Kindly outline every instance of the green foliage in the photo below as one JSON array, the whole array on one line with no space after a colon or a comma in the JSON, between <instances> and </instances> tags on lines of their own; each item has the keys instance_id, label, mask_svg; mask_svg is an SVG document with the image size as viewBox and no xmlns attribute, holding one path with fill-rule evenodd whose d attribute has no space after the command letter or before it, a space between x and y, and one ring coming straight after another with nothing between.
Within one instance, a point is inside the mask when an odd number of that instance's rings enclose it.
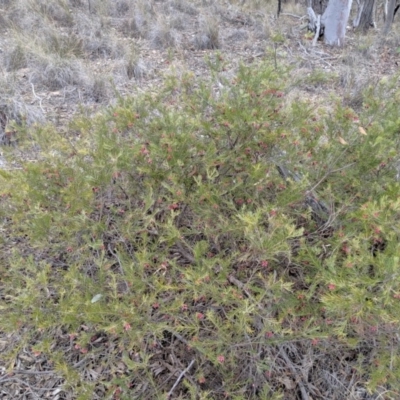
<instances>
[{"instance_id":1,"label":"green foliage","mask_svg":"<svg viewBox=\"0 0 400 400\"><path fill-rule=\"evenodd\" d=\"M165 398L169 392L176 398L286 398L291 386L282 380L278 359L294 345L299 353L312 354L315 370L335 368L338 359L351 351L358 381L367 382L372 392L385 385L398 396L400 372L397 337L400 320L399 234L400 188L396 179L399 149L400 93L389 83L371 89L359 115L337 102L316 107L312 102L286 102L290 71L262 65L253 68L241 67L235 79L215 94L210 83L200 82L195 86L190 79L172 80L156 94L122 100L113 108L90 119L83 116L72 121L67 136L50 127L38 127L21 145L29 146L32 135L42 154L38 162L24 162L23 169L1 174L0 205L3 253L0 259L2 331L19 334L21 346L10 350L6 357L9 368L21 347L27 345L47 359L65 382L65 389L78 398ZM96 378L88 378L83 366L95 360ZM310 199L328 206L317 216ZM178 375L194 360L193 365L176 385ZM284 179L277 166L291 171Z\"/></svg>"}]
</instances>

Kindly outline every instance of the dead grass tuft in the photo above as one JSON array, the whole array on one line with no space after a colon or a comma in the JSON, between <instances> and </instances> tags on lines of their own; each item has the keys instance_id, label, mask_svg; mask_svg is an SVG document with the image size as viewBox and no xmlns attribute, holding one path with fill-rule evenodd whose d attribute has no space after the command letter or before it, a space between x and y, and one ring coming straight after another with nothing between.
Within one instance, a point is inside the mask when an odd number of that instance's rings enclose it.
<instances>
[{"instance_id":1,"label":"dead grass tuft","mask_svg":"<svg viewBox=\"0 0 400 400\"><path fill-rule=\"evenodd\" d=\"M143 28L141 30L141 26L137 24L137 19L134 17L130 18L123 19L122 23L121 23L119 28L122 34L128 37L133 38L138 38L142 36Z\"/></svg>"},{"instance_id":2,"label":"dead grass tuft","mask_svg":"<svg viewBox=\"0 0 400 400\"><path fill-rule=\"evenodd\" d=\"M166 4L170 7L182 13L189 15L194 16L198 15L199 11L196 7L192 5L189 1L185 0L171 0Z\"/></svg>"},{"instance_id":3,"label":"dead grass tuft","mask_svg":"<svg viewBox=\"0 0 400 400\"><path fill-rule=\"evenodd\" d=\"M6 50L3 59L3 64L7 72L8 71L15 71L19 69L27 67L27 55L25 50L22 45L18 44L9 51Z\"/></svg>"},{"instance_id":4,"label":"dead grass tuft","mask_svg":"<svg viewBox=\"0 0 400 400\"><path fill-rule=\"evenodd\" d=\"M111 2L109 6L110 7L109 14L112 16L121 17L125 17L130 12L132 4L132 2L125 0L118 0Z\"/></svg>"},{"instance_id":5,"label":"dead grass tuft","mask_svg":"<svg viewBox=\"0 0 400 400\"><path fill-rule=\"evenodd\" d=\"M201 16L199 20L199 30L198 34L194 37L194 44L195 48L200 50L211 49L220 49L219 28L219 21L214 17L206 15L208 16Z\"/></svg>"},{"instance_id":6,"label":"dead grass tuft","mask_svg":"<svg viewBox=\"0 0 400 400\"><path fill-rule=\"evenodd\" d=\"M30 79L33 84L50 90L56 90L61 89L70 85L82 86L86 86L89 80L82 63L78 60L71 60L58 57L42 56L32 61L34 65L33 71L31 74Z\"/></svg>"},{"instance_id":7,"label":"dead grass tuft","mask_svg":"<svg viewBox=\"0 0 400 400\"><path fill-rule=\"evenodd\" d=\"M124 82L132 80L132 79L140 81L147 76L149 76L150 72L149 64L145 62L140 56L139 52L135 51L135 49L127 49L125 56L113 67L113 72L116 77L117 81L121 81Z\"/></svg>"},{"instance_id":8,"label":"dead grass tuft","mask_svg":"<svg viewBox=\"0 0 400 400\"><path fill-rule=\"evenodd\" d=\"M248 40L249 36L248 32L244 29L237 29L232 32L232 33L228 35L227 39L231 41L232 42L238 42Z\"/></svg>"},{"instance_id":9,"label":"dead grass tuft","mask_svg":"<svg viewBox=\"0 0 400 400\"><path fill-rule=\"evenodd\" d=\"M18 86L14 76L5 74L0 81L0 145L2 144L9 145L15 142L15 130L13 127L14 124L20 125L24 124L31 125L35 123L39 123L44 122L45 118L44 114L39 105L35 104L27 104L27 103L19 92Z\"/></svg>"},{"instance_id":10,"label":"dead grass tuft","mask_svg":"<svg viewBox=\"0 0 400 400\"><path fill-rule=\"evenodd\" d=\"M149 23L154 17L143 7L138 7L130 9L123 15L115 18L111 25L120 32L121 32L124 37L137 38L145 38L149 30Z\"/></svg>"},{"instance_id":11,"label":"dead grass tuft","mask_svg":"<svg viewBox=\"0 0 400 400\"><path fill-rule=\"evenodd\" d=\"M365 90L370 86L375 84L375 78L368 75L365 69L358 70L352 67L342 69L339 78L340 83L344 90L343 99L343 103L347 106L352 108L356 111L360 110L365 100Z\"/></svg>"},{"instance_id":12,"label":"dead grass tuft","mask_svg":"<svg viewBox=\"0 0 400 400\"><path fill-rule=\"evenodd\" d=\"M112 88L109 82L105 80L106 79L100 77L96 77L92 85L91 90L87 90L86 96L91 98L92 101L96 103L107 103L111 95Z\"/></svg>"},{"instance_id":13,"label":"dead grass tuft","mask_svg":"<svg viewBox=\"0 0 400 400\"><path fill-rule=\"evenodd\" d=\"M82 38L83 46L84 49L91 59L102 58L106 58L117 59L121 58L124 54L124 49L123 45L116 40L112 35L104 35L101 33L99 34L95 34L88 37Z\"/></svg>"},{"instance_id":14,"label":"dead grass tuft","mask_svg":"<svg viewBox=\"0 0 400 400\"><path fill-rule=\"evenodd\" d=\"M171 27L179 31L183 31L187 28L188 24L187 25L187 20L184 15L173 15L171 19Z\"/></svg>"},{"instance_id":15,"label":"dead grass tuft","mask_svg":"<svg viewBox=\"0 0 400 400\"><path fill-rule=\"evenodd\" d=\"M164 17L159 17L150 29L148 36L150 42L152 47L158 49L164 50L170 48L179 47L181 40L180 35L175 29L171 27L170 21Z\"/></svg>"},{"instance_id":16,"label":"dead grass tuft","mask_svg":"<svg viewBox=\"0 0 400 400\"><path fill-rule=\"evenodd\" d=\"M104 19L92 19L88 16L83 14L81 15L76 15L76 24L79 28L75 36L78 43L86 57L92 59L103 58L105 57L115 59L122 57L124 53L124 48L121 42L117 38L114 32Z\"/></svg>"},{"instance_id":17,"label":"dead grass tuft","mask_svg":"<svg viewBox=\"0 0 400 400\"><path fill-rule=\"evenodd\" d=\"M83 0L68 0L68 5L72 8L87 8L87 2L86 2Z\"/></svg>"},{"instance_id":18,"label":"dead grass tuft","mask_svg":"<svg viewBox=\"0 0 400 400\"><path fill-rule=\"evenodd\" d=\"M69 27L73 26L74 22L73 16L68 6L65 1L54 2L50 2L45 0L42 0L37 4L44 16L45 16L51 20L57 22L59 26Z\"/></svg>"},{"instance_id":19,"label":"dead grass tuft","mask_svg":"<svg viewBox=\"0 0 400 400\"><path fill-rule=\"evenodd\" d=\"M35 123L43 123L45 119L43 113L39 107L27 104L23 101L20 101L15 98L7 100L0 101L0 145L11 145L17 142L16 132L14 124L21 125L26 124L29 126Z\"/></svg>"},{"instance_id":20,"label":"dead grass tuft","mask_svg":"<svg viewBox=\"0 0 400 400\"><path fill-rule=\"evenodd\" d=\"M81 57L84 55L84 47L83 40L77 34L73 33L70 34L61 32L59 30L49 27L45 27L39 31L40 33L36 42L36 45L48 55L56 55L62 58Z\"/></svg>"},{"instance_id":21,"label":"dead grass tuft","mask_svg":"<svg viewBox=\"0 0 400 400\"><path fill-rule=\"evenodd\" d=\"M143 78L144 78L144 76L148 75L148 70L145 63L140 59L130 58L124 63L125 67L126 74L129 80L134 78L135 79L139 80Z\"/></svg>"}]
</instances>

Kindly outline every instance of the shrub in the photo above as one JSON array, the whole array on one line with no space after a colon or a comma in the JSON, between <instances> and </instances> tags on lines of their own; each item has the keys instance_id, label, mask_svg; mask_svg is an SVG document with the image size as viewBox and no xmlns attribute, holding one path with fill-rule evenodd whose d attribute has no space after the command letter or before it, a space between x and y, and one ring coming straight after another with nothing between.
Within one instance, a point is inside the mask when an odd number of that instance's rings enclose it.
<instances>
[{"instance_id":1,"label":"shrub","mask_svg":"<svg viewBox=\"0 0 400 400\"><path fill-rule=\"evenodd\" d=\"M0 269L2 300L2 330L19 339L2 357L10 371L23 348L31 351L33 361L40 356L40 364L61 378L64 385L58 389L78 398L292 398L303 392L315 398L343 399L363 389L397 398L400 390L398 333L400 309L399 250L398 236L399 184L396 179L399 148L400 94L393 81L369 89L359 115L339 102L317 106L309 102L286 102L290 72L263 65L240 68L235 79L214 95L211 83L172 79L156 94L121 100L115 107L93 118L80 117L71 123L69 137L48 126L31 133L43 152L40 161L24 163L23 169L1 174L0 205L3 233Z\"/></svg>"}]
</instances>

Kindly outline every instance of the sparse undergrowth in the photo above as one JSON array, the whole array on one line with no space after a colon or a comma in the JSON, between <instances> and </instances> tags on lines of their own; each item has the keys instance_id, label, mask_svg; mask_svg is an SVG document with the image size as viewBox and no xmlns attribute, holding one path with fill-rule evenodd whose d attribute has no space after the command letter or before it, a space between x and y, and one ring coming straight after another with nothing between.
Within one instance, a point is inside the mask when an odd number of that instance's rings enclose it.
<instances>
[{"instance_id":1,"label":"sparse undergrowth","mask_svg":"<svg viewBox=\"0 0 400 400\"><path fill-rule=\"evenodd\" d=\"M217 96L208 82L194 82L190 75L172 79L156 94L122 100L112 109L93 118L78 117L71 122L67 135L50 126L19 132L19 147L40 146L41 160L24 163L21 170L1 171L0 208L3 252L0 257L1 331L14 345L2 350L0 362L11 375L0 376L1 393L12 398L19 396L65 399L208 399L305 399L308 394L314 399L398 398L400 393L400 349L398 341L400 317L399 236L399 165L400 95L396 78L367 89L359 114L332 98L327 104L285 100L294 85L290 72L261 64L251 69L242 66L234 80L224 82ZM209 65L216 74L221 67L217 58ZM19 393L12 392L15 381L19 384Z\"/></svg>"},{"instance_id":2,"label":"sparse undergrowth","mask_svg":"<svg viewBox=\"0 0 400 400\"><path fill-rule=\"evenodd\" d=\"M48 121L64 127L67 120L78 111L81 105L96 111L104 105L115 104L118 95L133 94L158 87L166 74L172 71L190 70L197 76L208 77L203 60L205 54L212 54L217 48L226 61L226 73L234 74L240 61L249 63L260 57L271 57L288 65L295 65L297 75L310 75L309 83L298 89L303 92L325 93L333 88L345 97L348 105L356 109L363 88L383 75L391 75L396 69L400 35L395 31L384 40L378 40L379 28L383 23L382 17L377 16L378 30L367 35L349 32L345 51L330 49L321 44L312 47L313 36L305 31L306 4L301 2L285 2L283 13L276 19L276 2L261 0L240 1L202 0L17 0L0 2L0 71L2 78L0 82L0 144L8 143L9 125L20 120L25 111L31 123Z\"/></svg>"}]
</instances>

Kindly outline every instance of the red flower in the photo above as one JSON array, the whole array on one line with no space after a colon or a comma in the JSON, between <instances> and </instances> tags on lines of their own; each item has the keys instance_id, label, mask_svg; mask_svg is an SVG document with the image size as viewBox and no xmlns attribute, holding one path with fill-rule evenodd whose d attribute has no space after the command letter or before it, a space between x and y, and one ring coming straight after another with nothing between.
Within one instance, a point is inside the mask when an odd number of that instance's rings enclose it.
<instances>
[{"instance_id":1,"label":"red flower","mask_svg":"<svg viewBox=\"0 0 400 400\"><path fill-rule=\"evenodd\" d=\"M196 317L199 321L200 320L204 319L204 314L199 312L197 314L196 312Z\"/></svg>"},{"instance_id":2,"label":"red flower","mask_svg":"<svg viewBox=\"0 0 400 400\"><path fill-rule=\"evenodd\" d=\"M217 361L222 364L225 362L225 357L222 355L218 355L217 357Z\"/></svg>"},{"instance_id":3,"label":"red flower","mask_svg":"<svg viewBox=\"0 0 400 400\"><path fill-rule=\"evenodd\" d=\"M169 205L169 207L167 207L171 210L174 210L178 208L180 206L176 203L172 203L174 204Z\"/></svg>"}]
</instances>

